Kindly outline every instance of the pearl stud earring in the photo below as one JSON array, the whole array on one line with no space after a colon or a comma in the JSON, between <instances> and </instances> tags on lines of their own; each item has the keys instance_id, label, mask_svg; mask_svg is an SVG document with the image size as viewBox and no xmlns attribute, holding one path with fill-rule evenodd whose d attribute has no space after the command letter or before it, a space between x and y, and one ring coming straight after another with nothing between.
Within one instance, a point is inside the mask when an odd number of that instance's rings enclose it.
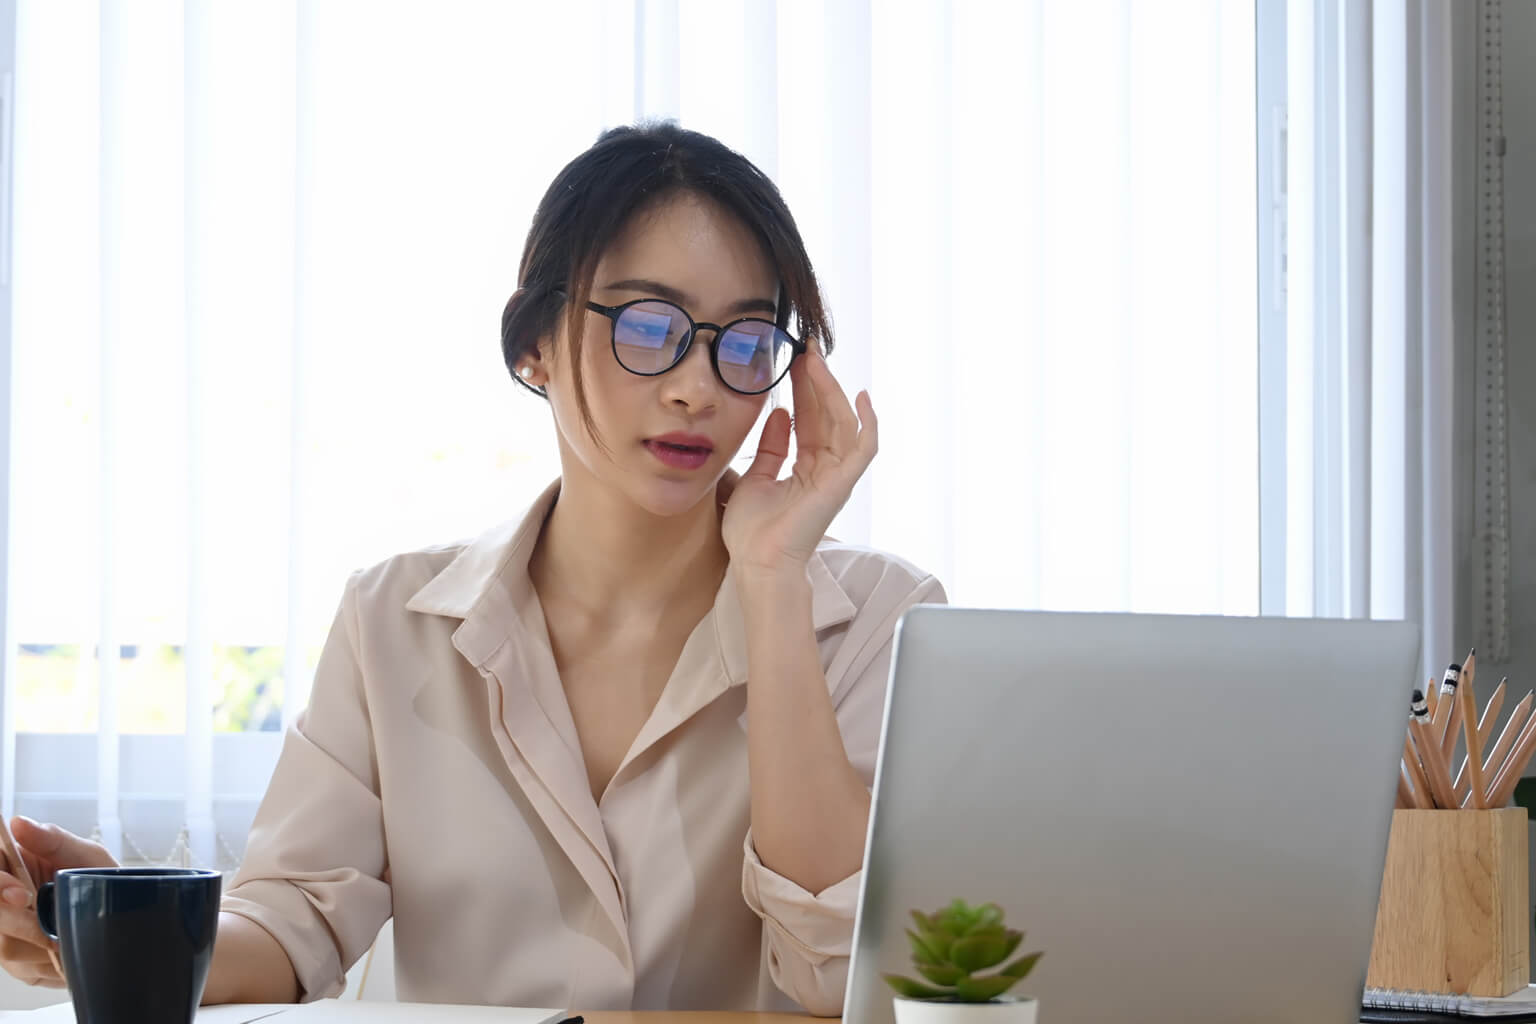
<instances>
[{"instance_id":1,"label":"pearl stud earring","mask_svg":"<svg viewBox=\"0 0 1536 1024\"><path fill-rule=\"evenodd\" d=\"M519 371L520 376L525 380L531 380L533 373L533 369L528 366L523 366Z\"/></svg>"}]
</instances>

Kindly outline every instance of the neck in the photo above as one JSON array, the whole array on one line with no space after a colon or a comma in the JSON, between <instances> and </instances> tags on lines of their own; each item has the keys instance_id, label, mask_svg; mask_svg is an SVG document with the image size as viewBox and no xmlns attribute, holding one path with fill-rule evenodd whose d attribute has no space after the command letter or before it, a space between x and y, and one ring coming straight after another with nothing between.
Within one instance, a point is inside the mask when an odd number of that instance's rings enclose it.
<instances>
[{"instance_id":1,"label":"neck","mask_svg":"<svg viewBox=\"0 0 1536 1024\"><path fill-rule=\"evenodd\" d=\"M556 503L546 520L528 570L541 599L555 598L599 614L637 608L659 610L696 600L712 601L728 567L728 554L721 537L719 510L713 492L685 515L658 517L582 474L565 473Z\"/></svg>"}]
</instances>

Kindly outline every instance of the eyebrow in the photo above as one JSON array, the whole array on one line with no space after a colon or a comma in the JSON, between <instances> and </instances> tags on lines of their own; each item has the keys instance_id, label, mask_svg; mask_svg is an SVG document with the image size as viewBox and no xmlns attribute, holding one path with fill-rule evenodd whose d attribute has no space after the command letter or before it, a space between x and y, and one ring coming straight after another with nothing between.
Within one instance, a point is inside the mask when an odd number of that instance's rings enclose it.
<instances>
[{"instance_id":1,"label":"eyebrow","mask_svg":"<svg viewBox=\"0 0 1536 1024\"><path fill-rule=\"evenodd\" d=\"M692 296L668 285L648 279L625 279L602 286L604 291L627 291L655 295L686 309L694 304ZM738 301L730 306L726 312L734 315L756 312L767 313L770 317L777 314L777 305L773 300L761 298L752 298Z\"/></svg>"}]
</instances>

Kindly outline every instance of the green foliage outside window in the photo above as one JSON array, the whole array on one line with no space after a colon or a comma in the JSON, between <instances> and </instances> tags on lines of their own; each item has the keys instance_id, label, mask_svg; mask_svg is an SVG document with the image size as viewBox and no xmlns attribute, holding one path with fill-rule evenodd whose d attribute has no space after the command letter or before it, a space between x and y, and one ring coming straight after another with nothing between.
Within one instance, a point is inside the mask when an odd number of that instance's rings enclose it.
<instances>
[{"instance_id":1,"label":"green foliage outside window","mask_svg":"<svg viewBox=\"0 0 1536 1024\"><path fill-rule=\"evenodd\" d=\"M94 732L99 725L99 667L93 651L78 644L22 644L16 654L18 731L51 733ZM269 731L280 730L284 690L282 646L215 646L211 663L214 729L218 732ZM123 645L117 667L119 732L157 734L183 732L186 723L184 651L177 645ZM312 671L317 652L307 652L303 670Z\"/></svg>"}]
</instances>

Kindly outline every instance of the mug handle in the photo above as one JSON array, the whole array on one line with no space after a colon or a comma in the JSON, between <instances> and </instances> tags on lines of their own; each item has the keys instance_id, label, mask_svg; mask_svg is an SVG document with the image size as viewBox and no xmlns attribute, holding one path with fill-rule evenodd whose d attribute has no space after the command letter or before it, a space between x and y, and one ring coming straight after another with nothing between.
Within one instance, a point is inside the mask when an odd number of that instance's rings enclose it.
<instances>
[{"instance_id":1,"label":"mug handle","mask_svg":"<svg viewBox=\"0 0 1536 1024\"><path fill-rule=\"evenodd\" d=\"M40 925L47 936L54 941L58 941L60 937L57 931L55 896L55 883L49 881L39 888L37 895L37 914Z\"/></svg>"}]
</instances>

